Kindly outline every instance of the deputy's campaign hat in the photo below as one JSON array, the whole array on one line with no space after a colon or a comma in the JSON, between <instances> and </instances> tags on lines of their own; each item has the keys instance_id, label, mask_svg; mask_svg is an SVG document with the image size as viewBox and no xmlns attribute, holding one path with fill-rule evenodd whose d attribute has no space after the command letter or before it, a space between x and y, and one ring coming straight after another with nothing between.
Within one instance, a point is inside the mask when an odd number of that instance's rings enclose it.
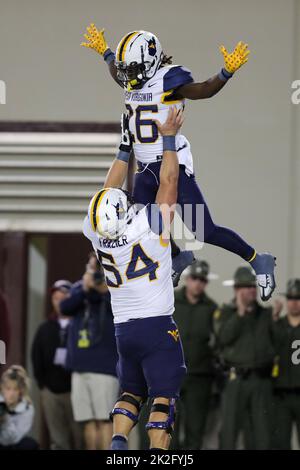
<instances>
[{"instance_id":1,"label":"deputy's campaign hat","mask_svg":"<svg viewBox=\"0 0 300 470\"><path fill-rule=\"evenodd\" d=\"M256 287L256 279L255 274L253 270L247 266L241 266L235 271L233 279L227 280L223 282L223 285L227 286L240 287Z\"/></svg>"},{"instance_id":2,"label":"deputy's campaign hat","mask_svg":"<svg viewBox=\"0 0 300 470\"><path fill-rule=\"evenodd\" d=\"M287 299L300 299L300 279L298 278L292 278L294 279L290 279L287 283L287 287L286 292L282 295L285 295Z\"/></svg>"}]
</instances>

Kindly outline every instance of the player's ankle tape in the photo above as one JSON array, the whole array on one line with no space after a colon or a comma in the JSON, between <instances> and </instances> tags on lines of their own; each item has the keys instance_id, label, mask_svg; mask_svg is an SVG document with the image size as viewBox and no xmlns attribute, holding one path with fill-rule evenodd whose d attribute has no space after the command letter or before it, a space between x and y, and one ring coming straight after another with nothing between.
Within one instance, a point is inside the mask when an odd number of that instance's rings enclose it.
<instances>
[{"instance_id":1,"label":"player's ankle tape","mask_svg":"<svg viewBox=\"0 0 300 470\"><path fill-rule=\"evenodd\" d=\"M222 81L226 81L232 77L233 75L234 74L229 72L224 68L223 67L218 75L218 76Z\"/></svg>"},{"instance_id":2,"label":"player's ankle tape","mask_svg":"<svg viewBox=\"0 0 300 470\"><path fill-rule=\"evenodd\" d=\"M163 151L176 151L176 145L175 136L163 136Z\"/></svg>"}]
</instances>

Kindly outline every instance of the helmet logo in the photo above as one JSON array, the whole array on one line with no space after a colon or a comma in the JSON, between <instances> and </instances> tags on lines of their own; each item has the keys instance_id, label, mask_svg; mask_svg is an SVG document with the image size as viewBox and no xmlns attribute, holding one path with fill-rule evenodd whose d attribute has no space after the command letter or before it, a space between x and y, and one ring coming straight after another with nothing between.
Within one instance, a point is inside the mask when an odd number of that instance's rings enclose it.
<instances>
[{"instance_id":1,"label":"helmet logo","mask_svg":"<svg viewBox=\"0 0 300 470\"><path fill-rule=\"evenodd\" d=\"M122 201L121 200L115 205L112 206L115 207L116 211L117 218L119 219L119 220L124 218L125 214L125 209L124 209Z\"/></svg>"},{"instance_id":2,"label":"helmet logo","mask_svg":"<svg viewBox=\"0 0 300 470\"><path fill-rule=\"evenodd\" d=\"M155 55L157 51L155 38L153 36L148 42L147 40L148 44L148 51L150 56L155 56Z\"/></svg>"}]
</instances>

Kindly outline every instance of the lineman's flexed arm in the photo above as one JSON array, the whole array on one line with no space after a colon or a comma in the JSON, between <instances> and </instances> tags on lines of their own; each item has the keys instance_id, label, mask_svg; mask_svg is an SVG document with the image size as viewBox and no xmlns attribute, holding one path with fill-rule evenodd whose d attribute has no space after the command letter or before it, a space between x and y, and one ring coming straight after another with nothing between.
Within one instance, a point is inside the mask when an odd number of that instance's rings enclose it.
<instances>
[{"instance_id":1,"label":"lineman's flexed arm","mask_svg":"<svg viewBox=\"0 0 300 470\"><path fill-rule=\"evenodd\" d=\"M175 205L177 201L177 194L179 171L179 165L176 150L175 137L183 122L183 110L178 111L176 107L171 107L166 121L163 125L159 121L155 121L159 131L163 137L163 157L160 172L160 182L155 202L160 206L160 210L162 214L164 225L166 228L173 221Z\"/></svg>"}]
</instances>

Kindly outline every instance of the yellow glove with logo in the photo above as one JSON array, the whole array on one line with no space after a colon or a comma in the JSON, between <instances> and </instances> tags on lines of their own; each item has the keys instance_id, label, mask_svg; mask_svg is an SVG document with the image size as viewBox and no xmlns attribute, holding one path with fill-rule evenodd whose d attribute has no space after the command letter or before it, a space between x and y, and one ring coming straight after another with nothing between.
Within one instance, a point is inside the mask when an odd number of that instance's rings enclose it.
<instances>
[{"instance_id":1,"label":"yellow glove with logo","mask_svg":"<svg viewBox=\"0 0 300 470\"><path fill-rule=\"evenodd\" d=\"M240 67L248 61L248 56L250 52L248 49L248 45L240 41L235 48L232 53L229 53L224 46L220 46L220 50L224 57L225 69L228 72L232 74L237 71Z\"/></svg>"},{"instance_id":2,"label":"yellow glove with logo","mask_svg":"<svg viewBox=\"0 0 300 470\"><path fill-rule=\"evenodd\" d=\"M85 39L90 42L83 42L82 41L81 46L95 50L98 53L102 56L104 56L105 52L109 49L109 47L104 36L104 29L100 30L100 31L96 28L95 24L91 23L86 29L88 34L84 34Z\"/></svg>"}]
</instances>

